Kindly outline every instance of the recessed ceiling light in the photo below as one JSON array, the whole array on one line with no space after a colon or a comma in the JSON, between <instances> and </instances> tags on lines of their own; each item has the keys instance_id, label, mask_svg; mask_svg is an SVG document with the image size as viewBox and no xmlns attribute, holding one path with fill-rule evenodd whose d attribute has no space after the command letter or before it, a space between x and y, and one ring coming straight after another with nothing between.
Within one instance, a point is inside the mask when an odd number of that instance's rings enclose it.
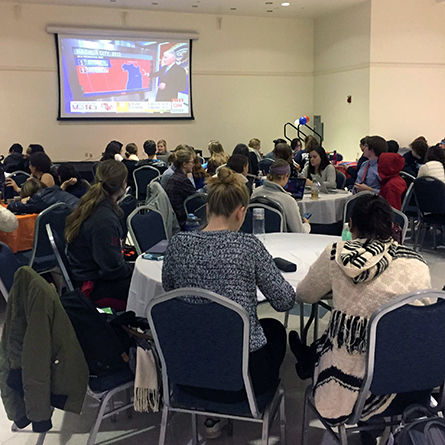
<instances>
[{"instance_id":1,"label":"recessed ceiling light","mask_svg":"<svg viewBox=\"0 0 445 445\"><path fill-rule=\"evenodd\" d=\"M197 8L199 6L197 5L192 5L193 8Z\"/></svg>"},{"instance_id":2,"label":"recessed ceiling light","mask_svg":"<svg viewBox=\"0 0 445 445\"><path fill-rule=\"evenodd\" d=\"M272 10L268 10L265 12L271 13L274 11Z\"/></svg>"},{"instance_id":3,"label":"recessed ceiling light","mask_svg":"<svg viewBox=\"0 0 445 445\"><path fill-rule=\"evenodd\" d=\"M235 11L237 8L231 8L229 9Z\"/></svg>"},{"instance_id":4,"label":"recessed ceiling light","mask_svg":"<svg viewBox=\"0 0 445 445\"><path fill-rule=\"evenodd\" d=\"M281 2L281 6L285 7L286 6L290 6L290 3L286 2L282 3Z\"/></svg>"},{"instance_id":5,"label":"recessed ceiling light","mask_svg":"<svg viewBox=\"0 0 445 445\"><path fill-rule=\"evenodd\" d=\"M273 3L274 2L269 2L271 1L264 3L267 5L272 5Z\"/></svg>"},{"instance_id":6,"label":"recessed ceiling light","mask_svg":"<svg viewBox=\"0 0 445 445\"><path fill-rule=\"evenodd\" d=\"M154 2L153 1L152 5L158 5L160 3Z\"/></svg>"}]
</instances>

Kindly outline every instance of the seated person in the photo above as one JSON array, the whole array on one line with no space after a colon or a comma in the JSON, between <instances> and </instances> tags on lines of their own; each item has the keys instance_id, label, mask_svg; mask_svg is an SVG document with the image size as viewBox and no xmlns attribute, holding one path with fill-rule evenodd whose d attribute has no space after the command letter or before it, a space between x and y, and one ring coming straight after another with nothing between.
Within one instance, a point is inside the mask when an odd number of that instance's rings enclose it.
<instances>
[{"instance_id":1,"label":"seated person","mask_svg":"<svg viewBox=\"0 0 445 445\"><path fill-rule=\"evenodd\" d=\"M80 199L89 189L89 183L81 178L79 174L75 169L72 164L68 163L62 163L58 168L58 173L61 184L60 188L65 191L75 196Z\"/></svg>"},{"instance_id":2,"label":"seated person","mask_svg":"<svg viewBox=\"0 0 445 445\"><path fill-rule=\"evenodd\" d=\"M336 189L336 172L335 168L331 163L323 147L319 146L315 146L309 153L309 161L304 168L301 174L302 178L307 178L306 186L310 186L313 184L312 179L314 175L319 175L327 188Z\"/></svg>"},{"instance_id":3,"label":"seated person","mask_svg":"<svg viewBox=\"0 0 445 445\"><path fill-rule=\"evenodd\" d=\"M301 170L305 167L309 160L309 154L311 150L320 145L320 143L314 136L310 135L309 135L307 136L306 136L304 141L305 147L305 149L300 151L295 154L294 160L299 166L300 170Z\"/></svg>"},{"instance_id":4,"label":"seated person","mask_svg":"<svg viewBox=\"0 0 445 445\"><path fill-rule=\"evenodd\" d=\"M368 160L363 163L358 171L357 178L354 185L354 191L355 193L366 190L378 194L380 190L380 181L381 179L378 174L378 161L381 154L388 151L387 143L381 136L368 136L366 139L365 149L363 154Z\"/></svg>"},{"instance_id":5,"label":"seated person","mask_svg":"<svg viewBox=\"0 0 445 445\"><path fill-rule=\"evenodd\" d=\"M167 149L167 144L166 140L162 139L159 139L157 143L157 148L156 153L157 159L161 160L166 163L168 163L168 158L170 154L170 153Z\"/></svg>"},{"instance_id":6,"label":"seated person","mask_svg":"<svg viewBox=\"0 0 445 445\"><path fill-rule=\"evenodd\" d=\"M388 140L387 142L388 148L388 152L391 153L398 153L400 147L399 146L398 142L394 140Z\"/></svg>"},{"instance_id":7,"label":"seated person","mask_svg":"<svg viewBox=\"0 0 445 445\"><path fill-rule=\"evenodd\" d=\"M401 210L402 204L402 197L407 189L406 181L399 175L404 165L404 160L402 156L396 153L382 153L379 158L378 167L378 173L381 179L379 195L383 197L392 207L398 210Z\"/></svg>"},{"instance_id":8,"label":"seated person","mask_svg":"<svg viewBox=\"0 0 445 445\"><path fill-rule=\"evenodd\" d=\"M33 154L39 152L45 153L43 146L39 144L30 144L25 152L24 156L23 156L25 160L24 162L24 166L23 171L30 173L29 166L29 157Z\"/></svg>"},{"instance_id":9,"label":"seated person","mask_svg":"<svg viewBox=\"0 0 445 445\"><path fill-rule=\"evenodd\" d=\"M201 190L205 188L206 182L206 178L208 177L208 173L206 171L202 166L201 162L198 156L195 156L194 161L194 163L192 171L192 175L194 182L194 183L196 190Z\"/></svg>"},{"instance_id":10,"label":"seated person","mask_svg":"<svg viewBox=\"0 0 445 445\"><path fill-rule=\"evenodd\" d=\"M143 146L144 150L147 155L147 159L141 160L137 163L136 168L138 168L147 165L159 169L161 175L168 167L167 163L158 159L157 160L156 149L157 149L155 141L151 140L146 140Z\"/></svg>"},{"instance_id":11,"label":"seated person","mask_svg":"<svg viewBox=\"0 0 445 445\"><path fill-rule=\"evenodd\" d=\"M250 165L252 166L252 174L258 174L259 168L259 161L260 163L263 157L263 156L261 152L261 142L260 140L256 138L252 138L249 142L248 144L249 156Z\"/></svg>"},{"instance_id":12,"label":"seated person","mask_svg":"<svg viewBox=\"0 0 445 445\"><path fill-rule=\"evenodd\" d=\"M405 165L403 171L408 173L414 177L417 177L420 166L425 163L425 158L428 148L428 144L426 140L422 135L409 144L410 151L404 154L405 161Z\"/></svg>"},{"instance_id":13,"label":"seated person","mask_svg":"<svg viewBox=\"0 0 445 445\"><path fill-rule=\"evenodd\" d=\"M267 178L262 186L255 189L252 195L252 198L264 196L271 200L280 204L283 210L286 223L286 232L309 233L311 228L309 222L306 218L302 219L300 213L298 205L295 199L284 188L289 179L290 173L290 164L282 159L278 159L271 165Z\"/></svg>"},{"instance_id":14,"label":"seated person","mask_svg":"<svg viewBox=\"0 0 445 445\"><path fill-rule=\"evenodd\" d=\"M439 146L433 146L428 149L425 160L427 162L421 166L418 173L418 177L426 176L430 176L440 180L445 183L445 153L443 149Z\"/></svg>"},{"instance_id":15,"label":"seated person","mask_svg":"<svg viewBox=\"0 0 445 445\"><path fill-rule=\"evenodd\" d=\"M111 140L107 145L105 150L102 154L100 161L111 160L115 159L113 160L122 161L123 159L121 153L123 145L122 143L116 140Z\"/></svg>"},{"instance_id":16,"label":"seated person","mask_svg":"<svg viewBox=\"0 0 445 445\"><path fill-rule=\"evenodd\" d=\"M185 225L187 217L184 207L184 202L187 197L196 193L196 189L190 181L187 176L192 174L196 154L189 149L184 148L174 152L175 159L174 164L175 170L168 180L165 190L171 203L172 207L176 214L180 227L183 229Z\"/></svg>"},{"instance_id":17,"label":"seated person","mask_svg":"<svg viewBox=\"0 0 445 445\"><path fill-rule=\"evenodd\" d=\"M249 191L249 195L253 194L252 193L252 189L247 178L249 171L249 164L250 166L249 158L243 155L239 154L232 154L227 163L226 166L239 175L239 177L243 180L247 187Z\"/></svg>"},{"instance_id":18,"label":"seated person","mask_svg":"<svg viewBox=\"0 0 445 445\"><path fill-rule=\"evenodd\" d=\"M263 158L270 159L273 161L275 160L275 155L273 149L272 151L263 156ZM287 144L287 142L286 140L281 138L276 138L278 139L273 140L274 147L275 149L275 146L281 143L286 144Z\"/></svg>"},{"instance_id":19,"label":"seated person","mask_svg":"<svg viewBox=\"0 0 445 445\"><path fill-rule=\"evenodd\" d=\"M257 286L275 310L282 312L289 310L294 305L295 295L293 288L283 277L263 244L254 235L237 232L243 224L249 200L249 195L242 178L229 169L223 166L216 177L208 178L208 226L202 231L181 232L170 240L163 263L162 282L165 292L184 287L197 287L209 290L228 298L239 304L248 311L251 323L249 369L254 391L257 396L275 387L278 381L280 367L286 351L285 327L276 319L258 319L257 310ZM210 397L215 400L233 403L246 399L245 390L231 392L201 388L189 388L188 391L203 397ZM194 298L188 298L188 303L200 303Z\"/></svg>"},{"instance_id":20,"label":"seated person","mask_svg":"<svg viewBox=\"0 0 445 445\"><path fill-rule=\"evenodd\" d=\"M275 160L282 159L286 161L290 166L291 171L289 176L292 178L298 178L299 175L298 170L299 166L293 160L291 147L286 143L279 143L275 145L273 152L274 152Z\"/></svg>"},{"instance_id":21,"label":"seated person","mask_svg":"<svg viewBox=\"0 0 445 445\"><path fill-rule=\"evenodd\" d=\"M208 149L211 155L206 167L202 167L207 168L207 172L209 176L213 176L216 172L217 168L227 163L229 156L224 150L222 144L216 140L211 140L208 145Z\"/></svg>"},{"instance_id":22,"label":"seated person","mask_svg":"<svg viewBox=\"0 0 445 445\"><path fill-rule=\"evenodd\" d=\"M108 160L99 163L96 173L96 182L81 199L79 204L67 218L66 223L65 235L68 246L68 259L74 286L81 288L83 294L99 307L111 307L117 311L125 310L133 268L124 261L121 244L122 232L121 217L122 211L117 204L118 199L125 194L127 170L123 163L113 160Z\"/></svg>"},{"instance_id":23,"label":"seated person","mask_svg":"<svg viewBox=\"0 0 445 445\"><path fill-rule=\"evenodd\" d=\"M25 167L25 159L23 155L23 148L19 143L14 143L9 149L9 155L5 158L4 163L4 167L6 172L11 173L15 171L23 171Z\"/></svg>"},{"instance_id":24,"label":"seated person","mask_svg":"<svg viewBox=\"0 0 445 445\"><path fill-rule=\"evenodd\" d=\"M169 156L168 159L169 168L162 174L161 179L161 184L164 189L166 188L168 181L173 174L176 170L176 167L174 166L174 162L176 158L175 154L178 150L183 149L188 149L191 153L196 155L194 149L188 145L184 144L179 144ZM194 179L192 174L188 175L189 179L194 187L195 187Z\"/></svg>"},{"instance_id":25,"label":"seated person","mask_svg":"<svg viewBox=\"0 0 445 445\"><path fill-rule=\"evenodd\" d=\"M329 324L323 336L310 347L303 344L294 330L289 335L290 346L297 359L297 372L302 379L313 377L314 399L317 410L330 425L338 425L351 415L364 377L367 349L367 325L371 316L379 307L403 294L431 287L430 272L427 264L419 254L393 240L392 235L393 212L388 203L380 196L367 194L357 197L351 211L350 223L352 240L333 243L326 248L312 266L306 276L297 286L297 300L312 304L318 302L328 293L332 291L332 312ZM369 396L364 409L367 417L383 412L390 404L396 395ZM426 299L417 304L429 304L430 300Z\"/></svg>"},{"instance_id":26,"label":"seated person","mask_svg":"<svg viewBox=\"0 0 445 445\"><path fill-rule=\"evenodd\" d=\"M139 161L138 154L138 148L136 144L134 143L130 143L126 145L125 150L125 159L138 162Z\"/></svg>"},{"instance_id":27,"label":"seated person","mask_svg":"<svg viewBox=\"0 0 445 445\"><path fill-rule=\"evenodd\" d=\"M18 220L16 216L9 210L0 205L0 231L3 232L12 232L18 228Z\"/></svg>"},{"instance_id":28,"label":"seated person","mask_svg":"<svg viewBox=\"0 0 445 445\"><path fill-rule=\"evenodd\" d=\"M348 167L346 172L351 177L348 177L345 184L348 188L349 190L353 186L357 178L358 171L360 170L361 166L364 162L368 160L363 154L363 153L365 149L367 136L360 140L359 146L361 151L361 155L360 158L358 158L356 167Z\"/></svg>"},{"instance_id":29,"label":"seated person","mask_svg":"<svg viewBox=\"0 0 445 445\"><path fill-rule=\"evenodd\" d=\"M78 198L71 194L64 191L58 186L47 187L46 184L35 178L30 178L25 182L20 190L20 196L21 200L11 202L8 206L9 210L17 214L28 214L39 213L54 204L59 203L64 203L73 209L78 202Z\"/></svg>"}]
</instances>

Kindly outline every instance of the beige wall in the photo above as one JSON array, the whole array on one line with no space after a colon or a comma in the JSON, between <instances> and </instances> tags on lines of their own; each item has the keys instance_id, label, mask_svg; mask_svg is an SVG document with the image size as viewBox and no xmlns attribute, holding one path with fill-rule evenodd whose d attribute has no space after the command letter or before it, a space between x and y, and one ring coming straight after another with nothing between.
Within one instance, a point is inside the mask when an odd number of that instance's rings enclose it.
<instances>
[{"instance_id":1,"label":"beige wall","mask_svg":"<svg viewBox=\"0 0 445 445\"><path fill-rule=\"evenodd\" d=\"M364 3L315 20L314 27L314 114L321 115L324 126L324 148L329 151L336 150L343 154L346 159L351 160L357 157L359 139L368 133L369 127L369 71L370 49L370 22L371 14L370 3ZM352 104L347 103L348 95L352 95Z\"/></svg>"},{"instance_id":2,"label":"beige wall","mask_svg":"<svg viewBox=\"0 0 445 445\"><path fill-rule=\"evenodd\" d=\"M272 140L282 135L283 124L303 114L312 115L313 93L313 24L311 20L270 19L223 16L221 30L217 29L215 16L208 15L161 13L131 10L127 12L126 21L128 27L164 30L192 30L200 33L200 39L193 45L193 67L194 121L168 122L151 121L119 122L57 122L58 92L54 36L45 33L46 24L75 26L122 27L122 10L103 8L92 8L4 3L0 4L0 107L0 137L3 154L13 142L43 144L53 160L82 160L86 152L92 152L97 158L109 140L117 139L125 143L134 141L141 147L143 140L165 138L171 148L180 143L188 143L198 148L204 148L208 140L217 138L230 152L237 142L246 142L252 137L260 137L265 152L271 148Z\"/></svg>"},{"instance_id":3,"label":"beige wall","mask_svg":"<svg viewBox=\"0 0 445 445\"><path fill-rule=\"evenodd\" d=\"M397 139L401 146L406 146L417 136L424 135L432 146L445 136L445 122L442 111L445 103L445 3L438 3L434 0L372 0L371 31L370 121L370 132L381 135L389 139Z\"/></svg>"}]
</instances>

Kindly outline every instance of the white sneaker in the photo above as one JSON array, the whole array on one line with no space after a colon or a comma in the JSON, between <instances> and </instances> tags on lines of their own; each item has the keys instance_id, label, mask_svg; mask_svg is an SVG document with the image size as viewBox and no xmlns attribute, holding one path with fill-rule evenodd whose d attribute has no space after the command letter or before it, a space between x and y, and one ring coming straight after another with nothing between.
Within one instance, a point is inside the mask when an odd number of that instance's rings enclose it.
<instances>
[{"instance_id":1,"label":"white sneaker","mask_svg":"<svg viewBox=\"0 0 445 445\"><path fill-rule=\"evenodd\" d=\"M223 419L217 418L207 418L204 423L206 430L206 438L209 439L213 439L217 438L221 435L222 431L222 428L227 425L228 421L228 419L227 418Z\"/></svg>"}]
</instances>

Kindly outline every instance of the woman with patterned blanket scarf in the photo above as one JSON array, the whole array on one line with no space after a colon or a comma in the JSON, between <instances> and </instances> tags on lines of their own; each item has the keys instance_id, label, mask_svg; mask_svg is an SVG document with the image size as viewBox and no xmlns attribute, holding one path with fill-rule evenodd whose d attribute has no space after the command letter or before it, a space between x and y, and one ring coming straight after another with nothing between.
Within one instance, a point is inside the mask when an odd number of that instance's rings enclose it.
<instances>
[{"instance_id":1,"label":"woman with patterned blanket scarf","mask_svg":"<svg viewBox=\"0 0 445 445\"><path fill-rule=\"evenodd\" d=\"M412 250L392 240L392 209L386 201L377 195L364 195L357 198L352 210L350 223L353 240L335 243L326 248L297 287L297 300L314 304L331 290L333 295L333 309L329 325L323 336L310 347L302 344L296 332L290 332L289 339L291 348L297 358L297 371L301 376L308 359L307 354L312 352L312 365L306 378L313 374L313 394L316 408L329 424L335 426L345 421L352 413L365 373L367 344L366 333L368 321L377 308L400 295L431 287L429 268L421 256ZM370 394L363 411L363 420L382 412L389 406L395 395L377 396ZM418 301L417 304L429 304L429 301Z\"/></svg>"}]
</instances>

